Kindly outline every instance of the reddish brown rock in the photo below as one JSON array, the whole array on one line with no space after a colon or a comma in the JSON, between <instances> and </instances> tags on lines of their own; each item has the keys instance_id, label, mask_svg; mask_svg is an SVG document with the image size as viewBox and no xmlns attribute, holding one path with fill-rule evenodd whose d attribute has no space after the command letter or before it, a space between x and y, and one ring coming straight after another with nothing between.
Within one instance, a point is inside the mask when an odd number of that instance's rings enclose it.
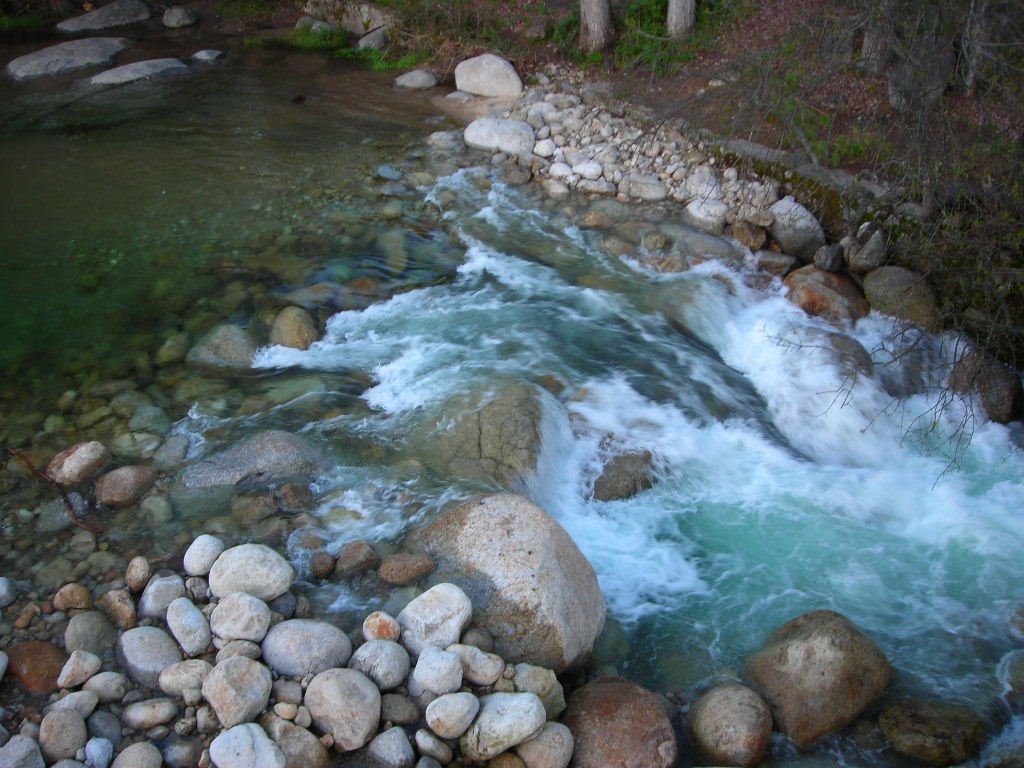
<instances>
[{"instance_id":1,"label":"reddish brown rock","mask_svg":"<svg viewBox=\"0 0 1024 768\"><path fill-rule=\"evenodd\" d=\"M54 596L53 605L57 610L66 612L72 610L90 610L93 606L92 596L88 588L81 584L75 583L69 583L60 588Z\"/></svg>"},{"instance_id":2,"label":"reddish brown rock","mask_svg":"<svg viewBox=\"0 0 1024 768\"><path fill-rule=\"evenodd\" d=\"M148 467L139 465L132 465L119 468L105 474L96 482L95 491L97 502L104 506L115 508L121 508L130 506L138 501L153 484L156 478L156 473Z\"/></svg>"},{"instance_id":3,"label":"reddish brown rock","mask_svg":"<svg viewBox=\"0 0 1024 768\"><path fill-rule=\"evenodd\" d=\"M41 641L28 641L14 645L7 649L8 661L7 675L14 678L28 691L37 694L49 694L57 689L57 680L62 669L68 658L64 651L55 644Z\"/></svg>"},{"instance_id":4,"label":"reddish brown rock","mask_svg":"<svg viewBox=\"0 0 1024 768\"><path fill-rule=\"evenodd\" d=\"M748 678L771 707L777 729L802 746L851 723L884 693L891 679L892 669L885 655L874 642L843 616L835 612L823 610L799 616L777 629L762 648L747 661Z\"/></svg>"},{"instance_id":5,"label":"reddish brown rock","mask_svg":"<svg viewBox=\"0 0 1024 768\"><path fill-rule=\"evenodd\" d=\"M620 678L608 677L598 679L577 690L570 700L565 720L576 742L571 764L577 768L608 768L614 766L633 768L667 768L675 763L677 752L677 743L670 720L656 696L640 686Z\"/></svg>"},{"instance_id":6,"label":"reddish brown rock","mask_svg":"<svg viewBox=\"0 0 1024 768\"><path fill-rule=\"evenodd\" d=\"M269 336L269 343L303 350L307 349L317 340L319 336L315 322L309 312L302 308L294 306L290 306L281 310L273 321Z\"/></svg>"},{"instance_id":7,"label":"reddish brown rock","mask_svg":"<svg viewBox=\"0 0 1024 768\"><path fill-rule=\"evenodd\" d=\"M1019 375L1010 367L978 350L970 349L960 356L954 366L950 381L950 387L959 394L976 393L989 419L998 423L1007 424L1021 418L1024 413L1024 392Z\"/></svg>"},{"instance_id":8,"label":"reddish brown rock","mask_svg":"<svg viewBox=\"0 0 1024 768\"><path fill-rule=\"evenodd\" d=\"M125 589L109 590L96 601L96 607L106 614L117 627L122 630L127 630L135 627L137 623L137 615L135 603L129 591Z\"/></svg>"},{"instance_id":9,"label":"reddish brown rock","mask_svg":"<svg viewBox=\"0 0 1024 768\"><path fill-rule=\"evenodd\" d=\"M57 454L50 462L47 467L46 474L56 482L66 486L73 486L81 484L91 479L103 469L111 459L111 453L103 444L97 441L91 441L74 445Z\"/></svg>"},{"instance_id":10,"label":"reddish brown rock","mask_svg":"<svg viewBox=\"0 0 1024 768\"><path fill-rule=\"evenodd\" d=\"M314 553L310 563L310 571L313 578L317 580L325 579L331 575L335 568L335 559L330 553L321 550Z\"/></svg>"},{"instance_id":11,"label":"reddish brown rock","mask_svg":"<svg viewBox=\"0 0 1024 768\"><path fill-rule=\"evenodd\" d=\"M768 748L772 731L772 715L766 703L751 689L735 683L728 683L716 687L704 694L693 706L688 717L688 725L697 749L709 765L751 768L760 762Z\"/></svg>"},{"instance_id":12,"label":"reddish brown rock","mask_svg":"<svg viewBox=\"0 0 1024 768\"><path fill-rule=\"evenodd\" d=\"M378 574L382 581L392 585L401 586L415 584L434 570L437 565L429 556L400 552L386 556L378 568Z\"/></svg>"},{"instance_id":13,"label":"reddish brown rock","mask_svg":"<svg viewBox=\"0 0 1024 768\"><path fill-rule=\"evenodd\" d=\"M812 265L808 265L791 272L785 279L784 283L789 288L788 299L810 315L821 316L834 321L856 320L867 315L870 310L870 306L856 283L846 275L822 270Z\"/></svg>"},{"instance_id":14,"label":"reddish brown rock","mask_svg":"<svg viewBox=\"0 0 1024 768\"><path fill-rule=\"evenodd\" d=\"M370 544L366 541L358 540L345 544L338 557L335 569L335 573L342 576L354 575L376 567L380 563L380 559Z\"/></svg>"}]
</instances>

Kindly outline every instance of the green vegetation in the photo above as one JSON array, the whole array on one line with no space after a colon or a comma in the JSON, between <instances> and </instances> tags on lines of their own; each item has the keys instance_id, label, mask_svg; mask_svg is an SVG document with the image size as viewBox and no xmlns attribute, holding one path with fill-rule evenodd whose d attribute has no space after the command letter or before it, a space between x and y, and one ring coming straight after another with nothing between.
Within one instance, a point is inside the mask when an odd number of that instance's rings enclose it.
<instances>
[{"instance_id":1,"label":"green vegetation","mask_svg":"<svg viewBox=\"0 0 1024 768\"><path fill-rule=\"evenodd\" d=\"M24 31L39 29L45 26L49 23L46 19L40 16L32 15L10 15L4 14L0 16L0 33L4 33Z\"/></svg>"},{"instance_id":2,"label":"green vegetation","mask_svg":"<svg viewBox=\"0 0 1024 768\"><path fill-rule=\"evenodd\" d=\"M221 0L215 7L217 13L227 19L242 22L257 22L267 19L272 16L277 6L274 0Z\"/></svg>"},{"instance_id":3,"label":"green vegetation","mask_svg":"<svg viewBox=\"0 0 1024 768\"><path fill-rule=\"evenodd\" d=\"M288 37L287 41L290 46L303 50L312 51L336 51L348 45L350 37L346 31L330 30L321 31L310 29L292 30Z\"/></svg>"},{"instance_id":4,"label":"green vegetation","mask_svg":"<svg viewBox=\"0 0 1024 768\"><path fill-rule=\"evenodd\" d=\"M392 58L388 50L344 48L335 51L336 57L362 62L375 71L383 71L409 69L424 61L424 54L420 52L411 52L397 58Z\"/></svg>"}]
</instances>

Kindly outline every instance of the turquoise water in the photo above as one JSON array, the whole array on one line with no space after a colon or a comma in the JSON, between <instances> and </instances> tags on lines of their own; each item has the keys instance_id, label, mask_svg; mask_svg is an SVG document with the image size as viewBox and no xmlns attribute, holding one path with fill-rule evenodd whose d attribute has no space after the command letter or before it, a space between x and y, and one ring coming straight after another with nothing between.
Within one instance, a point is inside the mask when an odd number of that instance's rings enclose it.
<instances>
[{"instance_id":1,"label":"turquoise water","mask_svg":"<svg viewBox=\"0 0 1024 768\"><path fill-rule=\"evenodd\" d=\"M392 547L407 529L481 486L421 470L416 440L453 396L525 380L544 403L540 468L524 490L562 522L594 565L610 609L610 626L598 660L658 690L690 698L711 683L732 676L775 627L802 612L825 607L842 612L875 638L899 671L893 695L921 695L970 704L1002 726L1007 717L999 661L1024 640L1010 622L1021 609L1024 477L1020 430L976 421L963 433L964 402L937 409L948 353L946 339L923 339L913 353L891 359L889 319L872 316L850 331L874 356L875 372L851 376L830 349L829 328L788 304L778 286L750 288L742 271L711 262L683 274L663 275L603 251L600 234L573 225L587 201L550 202L532 188L514 189L422 154L422 137L440 124L426 100L394 99L382 78L346 70L339 62L272 51L235 52L224 65L126 100L113 93L63 106L62 95L3 84L4 126L0 139L0 265L6 300L0 323L1 402L8 436L46 447L60 440L38 434L60 391L126 375L151 391L171 391L146 361L168 334L184 330L193 336L222 320L245 321L278 305L283 292L320 281L372 279L379 289L359 306L326 315L326 336L307 351L266 347L256 361L257 377L227 382L199 405L174 411L175 430L206 451L266 425L297 429L330 450L340 465L318 485L318 515L340 543L359 536ZM651 452L658 482L627 501L597 502L589 497L610 440L621 451ZM336 584L313 589L315 602L345 612L388 603L388 598ZM899 764L838 737L817 748L820 765ZM429 171L432 180L397 197L382 192L381 163ZM899 401L888 392L910 367L927 387ZM183 517L166 521L168 541L217 522ZM380 234L397 231L407 258L397 265L381 246ZM275 388L274 404L254 413L245 396ZM777 763L800 762L780 744Z\"/></svg>"}]
</instances>

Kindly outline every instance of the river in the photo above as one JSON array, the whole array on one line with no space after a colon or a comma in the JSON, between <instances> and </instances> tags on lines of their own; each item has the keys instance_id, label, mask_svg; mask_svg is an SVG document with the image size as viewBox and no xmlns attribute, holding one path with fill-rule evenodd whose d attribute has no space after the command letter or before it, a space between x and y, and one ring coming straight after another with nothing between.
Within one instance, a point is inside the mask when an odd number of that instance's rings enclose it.
<instances>
[{"instance_id":1,"label":"river","mask_svg":"<svg viewBox=\"0 0 1024 768\"><path fill-rule=\"evenodd\" d=\"M543 402L543 443L539 468L523 489L563 524L596 569L611 614L598 662L657 690L688 700L707 685L734 676L775 627L805 611L828 607L849 617L881 646L899 673L892 693L969 704L1017 741L1023 730L1003 699L1008 654L1021 647L1024 468L1020 430L975 420L942 386L951 346L946 338L894 336L892 319L872 314L848 333L873 354L872 370L841 364L827 340L832 329L786 302L780 282L752 277L748 263L707 262L683 273L661 274L603 247L603 233L577 226L589 200L550 201L536 188L507 186L493 177L484 156L453 158L424 149L425 135L448 125L423 97L393 95L387 78L319 56L239 47L223 63L184 79L68 99L63 90L2 84L4 115L0 136L0 266L6 302L0 320L0 434L10 446L44 455L90 434L56 406L62 393L112 379L133 379L172 415L172 434L186 435L197 454L267 425L297 430L330 449L339 466L318 484L317 514L340 543L359 536L388 547L437 510L481 490L480 484L425 471L415 459L416 429L436 419L453 396L525 381ZM358 304L325 314L326 335L308 350L264 347L249 378L200 384L191 403L173 394L181 380L153 368L152 354L173 333L196 335L218 320L245 321L266 312L287 291L324 281L371 286ZM157 524L130 514L105 525L114 549L164 551L190 539L205 522L180 509ZM61 546L29 526L32 498L22 481L4 500L6 571L55 555ZM773 747L771 765L901 765L892 754L842 734L800 754L780 740ZM650 489L625 500L595 501L592 486L609 452L650 452L656 480ZM388 604L388 597L347 583L308 587L318 605L345 615ZM620 208L604 203L620 220L658 225L673 217L671 208ZM400 258L380 235L396 231ZM389 179L394 168L407 180L403 188Z\"/></svg>"}]
</instances>

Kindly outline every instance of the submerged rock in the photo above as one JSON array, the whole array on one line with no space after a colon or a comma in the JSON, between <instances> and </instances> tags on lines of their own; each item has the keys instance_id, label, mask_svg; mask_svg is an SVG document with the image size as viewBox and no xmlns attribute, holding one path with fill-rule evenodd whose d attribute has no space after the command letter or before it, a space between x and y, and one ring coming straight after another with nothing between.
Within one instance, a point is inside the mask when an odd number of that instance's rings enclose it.
<instances>
[{"instance_id":1,"label":"submerged rock","mask_svg":"<svg viewBox=\"0 0 1024 768\"><path fill-rule=\"evenodd\" d=\"M438 80L436 75L432 71L424 69L418 69L406 73L400 76L395 79L395 86L399 88L414 90L423 90L431 88L438 84Z\"/></svg>"},{"instance_id":2,"label":"submerged rock","mask_svg":"<svg viewBox=\"0 0 1024 768\"><path fill-rule=\"evenodd\" d=\"M425 463L439 473L453 475L476 481L495 483L511 490L519 490L535 471L541 448L541 426L542 410L538 393L531 387L518 381L498 386L494 392L454 398L444 406L444 413L438 421L438 428L422 438L420 447Z\"/></svg>"},{"instance_id":3,"label":"submerged rock","mask_svg":"<svg viewBox=\"0 0 1024 768\"><path fill-rule=\"evenodd\" d=\"M186 75L190 73L189 67L177 58L162 58L131 63L112 69L89 78L89 84L99 86L109 86L126 84L149 78L182 75Z\"/></svg>"},{"instance_id":4,"label":"submerged rock","mask_svg":"<svg viewBox=\"0 0 1024 768\"><path fill-rule=\"evenodd\" d=\"M53 77L89 67L108 65L113 62L115 57L131 43L127 38L88 38L59 44L16 58L7 64L6 71L15 80L23 80L40 77Z\"/></svg>"},{"instance_id":5,"label":"submerged rock","mask_svg":"<svg viewBox=\"0 0 1024 768\"><path fill-rule=\"evenodd\" d=\"M197 367L223 370L246 369L250 368L257 349L256 343L244 329L234 324L222 324L214 328L201 338L189 351L186 357L186 363Z\"/></svg>"},{"instance_id":6,"label":"submerged rock","mask_svg":"<svg viewBox=\"0 0 1024 768\"><path fill-rule=\"evenodd\" d=\"M97 441L76 444L58 453L49 463L46 470L46 474L57 483L67 486L75 486L83 483L95 477L109 462L111 458L111 452L101 443Z\"/></svg>"},{"instance_id":7,"label":"submerged rock","mask_svg":"<svg viewBox=\"0 0 1024 768\"><path fill-rule=\"evenodd\" d=\"M612 456L605 464L600 475L594 483L593 498L600 501L608 501L626 499L652 487L653 477L652 454L648 451L632 451Z\"/></svg>"},{"instance_id":8,"label":"submerged rock","mask_svg":"<svg viewBox=\"0 0 1024 768\"><path fill-rule=\"evenodd\" d=\"M83 15L60 22L56 27L58 31L68 34L74 34L84 32L90 32L133 24L149 19L152 14L148 5L140 0L114 0L106 5Z\"/></svg>"},{"instance_id":9,"label":"submerged rock","mask_svg":"<svg viewBox=\"0 0 1024 768\"><path fill-rule=\"evenodd\" d=\"M563 528L543 510L524 497L508 494L497 494L466 503L447 514L416 536L416 542L439 562L438 576L460 585L473 603L475 622L493 635L496 652L508 661L533 663L560 671L582 663L590 653L606 619L605 602L592 567Z\"/></svg>"},{"instance_id":10,"label":"submerged rock","mask_svg":"<svg viewBox=\"0 0 1024 768\"><path fill-rule=\"evenodd\" d=\"M777 629L762 648L747 661L748 677L771 707L777 729L788 736L799 745L806 745L851 723L884 693L892 677L892 669L885 655L874 642L843 616L832 611L820 610L799 616Z\"/></svg>"},{"instance_id":11,"label":"submerged rock","mask_svg":"<svg viewBox=\"0 0 1024 768\"><path fill-rule=\"evenodd\" d=\"M565 722L575 741L573 765L579 768L603 768L614 765L634 765L646 768L668 768L674 764L677 754L677 742L671 723L662 705L654 694L638 685L620 678L604 677L589 683L576 691L570 700Z\"/></svg>"},{"instance_id":12,"label":"submerged rock","mask_svg":"<svg viewBox=\"0 0 1024 768\"><path fill-rule=\"evenodd\" d=\"M298 478L312 478L329 468L326 459L303 437L280 430L267 430L250 436L221 452L205 458L185 469L180 476L180 483L184 488L193 490L221 486L235 486L242 483L267 484Z\"/></svg>"},{"instance_id":13,"label":"submerged rock","mask_svg":"<svg viewBox=\"0 0 1024 768\"><path fill-rule=\"evenodd\" d=\"M987 736L987 727L983 719L970 708L938 702L910 700L899 703L885 710L879 718L879 725L896 750L900 753L935 766L949 766L964 763L974 757L979 751Z\"/></svg>"}]
</instances>

